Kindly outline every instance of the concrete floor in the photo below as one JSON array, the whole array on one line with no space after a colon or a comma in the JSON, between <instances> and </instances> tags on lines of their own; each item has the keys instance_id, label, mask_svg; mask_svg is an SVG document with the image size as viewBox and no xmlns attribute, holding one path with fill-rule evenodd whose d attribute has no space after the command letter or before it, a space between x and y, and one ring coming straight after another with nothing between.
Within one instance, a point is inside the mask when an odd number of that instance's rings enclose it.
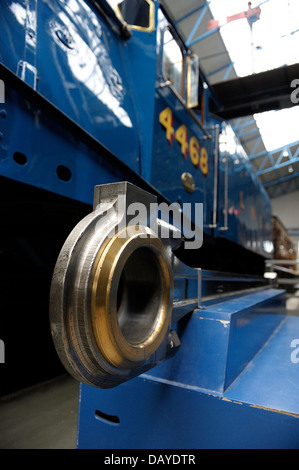
<instances>
[{"instance_id":1,"label":"concrete floor","mask_svg":"<svg viewBox=\"0 0 299 470\"><path fill-rule=\"evenodd\" d=\"M79 383L69 376L64 376L34 388L3 402L0 402L0 449L76 449L76 438L78 407Z\"/></svg>"}]
</instances>

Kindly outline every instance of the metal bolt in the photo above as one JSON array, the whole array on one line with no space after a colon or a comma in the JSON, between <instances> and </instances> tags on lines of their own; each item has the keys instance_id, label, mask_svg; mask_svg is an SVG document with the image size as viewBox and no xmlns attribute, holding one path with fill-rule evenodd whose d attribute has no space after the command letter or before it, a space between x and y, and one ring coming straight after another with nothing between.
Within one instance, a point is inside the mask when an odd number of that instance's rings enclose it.
<instances>
[{"instance_id":1,"label":"metal bolt","mask_svg":"<svg viewBox=\"0 0 299 470\"><path fill-rule=\"evenodd\" d=\"M56 34L59 40L67 47L71 49L74 49L74 42L72 37L68 31L64 31L60 29L58 29L57 31L56 29Z\"/></svg>"}]
</instances>

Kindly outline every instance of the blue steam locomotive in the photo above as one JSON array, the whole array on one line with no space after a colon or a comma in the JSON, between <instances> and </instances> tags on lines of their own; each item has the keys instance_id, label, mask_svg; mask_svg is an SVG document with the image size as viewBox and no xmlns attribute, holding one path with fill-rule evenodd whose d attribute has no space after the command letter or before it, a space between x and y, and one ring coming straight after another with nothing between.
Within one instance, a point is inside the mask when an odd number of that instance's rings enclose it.
<instances>
[{"instance_id":1,"label":"blue steam locomotive","mask_svg":"<svg viewBox=\"0 0 299 470\"><path fill-rule=\"evenodd\" d=\"M78 447L167 447L292 446L297 443L290 436L298 427L299 411L291 392L285 403L275 402L276 390L266 393L267 385L281 372L267 368L258 354L277 330L284 332L285 319L284 291L272 288L264 278L264 263L273 253L271 204L230 124L208 110L217 107L217 101L198 64L198 57L187 48L167 13L157 0L18 0L5 0L1 5L0 76L3 92L0 114L0 164L3 225L1 237L2 335L6 345L16 344L10 363L5 364L2 394L56 374L62 366L53 349L47 313L50 301L52 335L58 354L66 368L81 382ZM180 213L187 204L202 203L202 247L195 250L186 249L188 235L180 232L180 244L173 241L174 226L172 219L165 222L172 233L166 243L145 224L132 236L126 232L122 240L110 236L110 227L115 228L122 216L117 197L121 194L125 199L125 208L131 202L175 204ZM20 354L26 350L29 368L20 371ZM283 374L291 374L292 361L287 362ZM248 419L261 427L253 432ZM265 437L264 430L271 421L273 425ZM111 208L116 208L115 218L109 218ZM214 412L221 421L221 432L218 426ZM292 336L298 327L294 320ZM276 408L284 411L281 419ZM164 221L158 217L160 230Z\"/></svg>"}]
</instances>

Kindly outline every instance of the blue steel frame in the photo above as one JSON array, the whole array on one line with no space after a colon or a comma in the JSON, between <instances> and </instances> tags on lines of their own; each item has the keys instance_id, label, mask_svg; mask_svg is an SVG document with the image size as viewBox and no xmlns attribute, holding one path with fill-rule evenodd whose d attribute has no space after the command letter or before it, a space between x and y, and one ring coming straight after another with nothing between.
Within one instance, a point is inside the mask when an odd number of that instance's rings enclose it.
<instances>
[{"instance_id":1,"label":"blue steel frame","mask_svg":"<svg viewBox=\"0 0 299 470\"><path fill-rule=\"evenodd\" d=\"M298 162L299 150L299 141L297 141L269 152L264 152L259 154L259 157L263 157L263 158L256 171L258 176L269 175L273 178L274 172L277 172L277 177L269 181L263 183L270 197L277 197L283 194L295 191L298 187L299 170L290 172L290 174L282 176L278 173L278 170L285 169ZM270 163L271 167L265 168L266 163ZM256 154L252 159L252 160L257 158Z\"/></svg>"},{"instance_id":2,"label":"blue steel frame","mask_svg":"<svg viewBox=\"0 0 299 470\"><path fill-rule=\"evenodd\" d=\"M252 115L244 118L238 118L234 123L233 128L237 136L243 144L252 140L256 140L248 156L251 163L256 172L257 176L270 175L272 180L263 182L263 185L267 191L270 197L277 197L282 194L298 189L298 183L299 171L294 171L288 175L281 175L278 171L299 162L299 141L292 142L271 151L264 151L256 153L262 138L257 127L246 131L246 128L256 123ZM276 177L272 177L276 174Z\"/></svg>"},{"instance_id":3,"label":"blue steel frame","mask_svg":"<svg viewBox=\"0 0 299 470\"><path fill-rule=\"evenodd\" d=\"M188 37L186 41L186 46L189 47L191 46L200 40L200 38L198 38L194 41L193 39L194 35L195 34L205 15L208 10L209 1L202 6L202 10L199 15Z\"/></svg>"},{"instance_id":4,"label":"blue steel frame","mask_svg":"<svg viewBox=\"0 0 299 470\"><path fill-rule=\"evenodd\" d=\"M226 64L207 74L207 78L208 78L224 70L225 70L225 72L222 78L222 81L225 81L228 77L234 66L234 62L228 62L230 63Z\"/></svg>"},{"instance_id":5,"label":"blue steel frame","mask_svg":"<svg viewBox=\"0 0 299 470\"><path fill-rule=\"evenodd\" d=\"M268 194L270 198L275 198L288 193L295 191L299 189L299 172L294 173L296 174L292 174L279 179L269 183L264 183L264 185Z\"/></svg>"},{"instance_id":6,"label":"blue steel frame","mask_svg":"<svg viewBox=\"0 0 299 470\"><path fill-rule=\"evenodd\" d=\"M257 175L263 175L280 169L290 165L294 163L298 162L299 148L299 141L294 142L279 148L274 150L270 152L263 152L258 155L260 157L264 156L263 160L259 165L257 171ZM269 163L272 165L268 168L264 168L267 163L271 162ZM257 155L253 156L255 157L251 157L251 160L256 159ZM294 150L293 154L291 149L295 148L295 152ZM274 155L278 155L276 159L274 159ZM287 156L284 154L287 153Z\"/></svg>"}]
</instances>

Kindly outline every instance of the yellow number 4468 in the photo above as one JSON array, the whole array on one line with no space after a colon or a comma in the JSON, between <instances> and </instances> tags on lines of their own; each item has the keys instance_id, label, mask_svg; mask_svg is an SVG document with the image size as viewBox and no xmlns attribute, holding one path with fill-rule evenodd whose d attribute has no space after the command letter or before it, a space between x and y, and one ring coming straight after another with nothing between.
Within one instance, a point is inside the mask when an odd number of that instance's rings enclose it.
<instances>
[{"instance_id":1,"label":"yellow number 4468","mask_svg":"<svg viewBox=\"0 0 299 470\"><path fill-rule=\"evenodd\" d=\"M188 151L191 161L195 168L200 168L203 175L206 176L208 175L208 155L207 151L204 147L200 147L199 143L196 137L192 136L190 139L188 145L188 131L185 125L183 124L178 128L176 132L174 130L173 119L173 115L171 110L168 106L160 113L159 117L159 121L166 131L166 137L170 145L173 145L174 138L177 140L181 147L181 152L185 160L187 157Z\"/></svg>"}]
</instances>

